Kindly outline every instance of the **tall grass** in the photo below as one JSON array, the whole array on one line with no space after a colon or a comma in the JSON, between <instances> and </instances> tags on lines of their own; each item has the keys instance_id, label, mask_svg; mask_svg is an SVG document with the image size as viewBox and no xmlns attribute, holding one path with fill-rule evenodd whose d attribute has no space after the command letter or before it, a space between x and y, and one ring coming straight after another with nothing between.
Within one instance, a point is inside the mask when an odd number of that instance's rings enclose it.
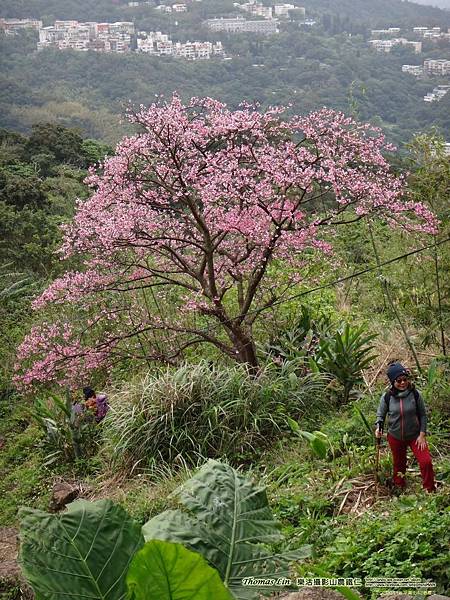
<instances>
[{"instance_id":1,"label":"tall grass","mask_svg":"<svg viewBox=\"0 0 450 600\"><path fill-rule=\"evenodd\" d=\"M288 431L287 416L298 420L307 412L310 417L312 411L323 412L327 377L320 374L310 374L302 378L269 365L255 379L243 366L223 367L203 363L180 366L177 370L167 369L147 376L118 390L110 395L111 409L104 423L104 432L114 463L132 469L147 469L175 463L195 465L207 458L221 457L235 463L251 460L275 438Z\"/></svg>"}]
</instances>

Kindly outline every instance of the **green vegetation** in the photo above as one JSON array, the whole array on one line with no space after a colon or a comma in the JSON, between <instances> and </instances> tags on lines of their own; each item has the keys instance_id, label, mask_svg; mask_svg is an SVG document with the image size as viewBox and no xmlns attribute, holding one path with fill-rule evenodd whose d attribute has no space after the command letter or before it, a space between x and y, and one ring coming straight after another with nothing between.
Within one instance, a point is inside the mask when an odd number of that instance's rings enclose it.
<instances>
[{"instance_id":1,"label":"green vegetation","mask_svg":"<svg viewBox=\"0 0 450 600\"><path fill-rule=\"evenodd\" d=\"M23 131L36 122L51 121L65 126L81 128L85 135L115 143L125 131L118 119L130 101L134 105L147 104L158 94L170 95L176 89L185 100L193 96L212 96L235 107L243 100L260 102L263 107L276 104L292 104L292 112L303 114L325 106L348 112L350 94L357 103L361 119L382 126L389 138L399 145L405 143L418 131L423 131L435 125L446 138L450 138L448 115L450 94L437 103L425 104L422 97L437 84L446 82L445 78L418 79L400 71L402 63L420 64L424 58L449 58L450 47L425 40L421 56L404 47L394 48L390 54L378 53L366 46L370 27L437 25L445 31L450 24L446 11L395 0L359 1L357 8L351 1L306 3L308 14L318 18L317 25L310 31L301 29L296 21L281 24L280 34L266 38L257 36L214 34L200 24L207 18L237 13L230 2L205 0L200 3L191 3L189 12L163 16L149 6L130 8L108 3L75 2L57 3L52 9L47 2L22 3L21 9L9 7L4 16L42 16L47 24L56 18L115 21L124 19L134 21L138 29L167 32L175 41L198 40L221 40L230 60L214 60L191 62L165 57L104 54L50 50L36 52L36 36L32 34L0 38L2 65L0 103L1 125Z\"/></svg>"},{"instance_id":2,"label":"green vegetation","mask_svg":"<svg viewBox=\"0 0 450 600\"><path fill-rule=\"evenodd\" d=\"M217 572L197 553L188 550L181 545L157 540L153 540L146 543L142 550L138 552L134 558L127 576L127 583L132 599L137 600L207 600L213 598L219 600L231 600L232 596L221 581Z\"/></svg>"},{"instance_id":3,"label":"green vegetation","mask_svg":"<svg viewBox=\"0 0 450 600\"><path fill-rule=\"evenodd\" d=\"M307 7L320 21L316 30L304 31L290 22L275 39L218 36L236 59L191 64L153 57L34 52L35 38L27 34L0 40L2 63L0 106L2 114L0 144L0 526L17 526L17 511L22 505L22 557L25 575L43 598L52 590L63 599L67 586L97 598L99 587L111 600L125 593L127 582L136 600L142 597L143 571L173 565L173 578L161 576L162 590L152 581L153 596L161 600L172 585L183 586L187 569L196 568L200 579L212 579L208 597L229 597L223 581L239 599L239 577L260 573L260 564L271 560L277 573L305 576L374 577L418 577L436 582L435 593L450 594L448 555L450 524L449 363L450 264L448 195L450 168L439 131L449 138L449 95L437 105L425 106L420 97L440 80L417 81L399 71L402 63L417 59L403 49L382 56L366 49L366 28L397 24L443 24L442 12L404 2L389 2L389 10L380 15L381 2L364 3L356 19L355 2L343 2L338 16L332 2L304 0ZM170 94L176 87L184 97L209 94L236 105L245 97L266 104L293 102L292 112L304 112L325 104L348 111L349 101L361 117L382 125L391 139L410 143L391 159L396 171L407 168L410 199L424 201L442 220L437 236L392 230L389 223L357 221L333 235L334 261L305 266L306 279L294 290L299 296L276 307L254 333L262 366L256 378L243 367L232 366L209 347L188 351L175 365L138 367L130 358L99 374L92 385L107 389L112 409L101 425L75 423L65 389L59 386L26 396L17 393L12 379L17 345L35 321L30 302L63 269L55 251L61 242L60 225L71 218L77 197L87 197L86 169L113 151L98 138L113 144L123 133L117 119L123 101L148 102L156 92ZM396 358L412 366L429 412L428 441L439 486L435 494L424 494L417 465L409 462L406 493L398 498L390 493L391 459L386 443L382 444L378 478L375 482L375 447L372 428L387 362ZM4 16L42 16L48 24L56 17L90 19L134 18L147 27L175 33L172 16L154 15L150 7L130 8L105 2L26 2L3 11ZM77 501L59 516L45 513L55 479L75 480L83 484L95 502ZM217 14L226 3L203 1L194 15L180 16L184 35L213 39L193 21ZM241 515L237 554L246 567L215 559L232 546L229 510L232 496ZM0 598L19 599L19 584L3 589L0 581ZM426 47L426 57L449 57L448 48ZM273 263L269 276L283 279L286 265ZM375 600L381 590L357 589L364 600ZM410 138L418 128L425 132L434 121L438 130ZM208 484L221 490L220 496L208 493ZM78 530L77 544L68 543Z\"/></svg>"},{"instance_id":4,"label":"green vegetation","mask_svg":"<svg viewBox=\"0 0 450 600\"><path fill-rule=\"evenodd\" d=\"M210 457L224 457L237 464L255 459L263 447L287 430L287 417L312 419L327 405L321 400L328 382L327 377L311 373L302 377L295 374L295 365L286 364L282 370L270 364L255 378L243 367L216 366L206 361L196 365L186 364L175 370L169 369L125 384L123 388L111 396L112 409L105 421L104 432L114 463L141 469L158 467L162 464L171 464L181 458L193 466ZM314 405L310 405L311 398L316 398Z\"/></svg>"},{"instance_id":5,"label":"green vegetation","mask_svg":"<svg viewBox=\"0 0 450 600\"><path fill-rule=\"evenodd\" d=\"M21 513L21 564L26 578L37 595L42 597L60 593L74 592L80 597L88 595L94 598L105 598L109 600L118 600L124 596L126 574L132 557L143 544L143 539L139 525L130 518L120 506L114 506L109 500L93 503L78 501L71 504L65 514L61 517L30 509L23 509Z\"/></svg>"},{"instance_id":6,"label":"green vegetation","mask_svg":"<svg viewBox=\"0 0 450 600\"><path fill-rule=\"evenodd\" d=\"M122 600L127 585L132 598L167 599L209 599L208 593L217 593L213 598L258 600L258 589L241 587L242 578L257 576L263 564L273 578L288 576L288 562L309 556L310 548L306 546L286 554L271 555L261 544L269 544L282 539L267 502L266 493L229 466L215 461L210 461L179 490L181 502L189 512L168 511L152 519L141 528L122 508L107 500L90 503L83 500L72 503L61 517L30 509L21 509L21 564L27 580L38 595L67 595L70 590L72 597L89 597L108 600ZM202 590L195 596L195 588Z\"/></svg>"},{"instance_id":7,"label":"green vegetation","mask_svg":"<svg viewBox=\"0 0 450 600\"><path fill-rule=\"evenodd\" d=\"M16 522L18 506L31 505L41 508L45 508L49 502L48 475L43 465L44 457L41 446L42 435L37 427L30 422L30 417L26 407L18 403L18 397L10 395L0 400L0 526L7 526Z\"/></svg>"},{"instance_id":8,"label":"green vegetation","mask_svg":"<svg viewBox=\"0 0 450 600\"><path fill-rule=\"evenodd\" d=\"M329 572L337 572L350 577L356 573L362 577L418 577L425 580L438 581L441 588L447 591L450 584L446 551L450 542L450 514L448 498L419 499L412 496L404 496L385 514L379 515L376 520L371 516L365 516L357 529L353 528L343 528L326 550L327 558L319 564Z\"/></svg>"}]
</instances>

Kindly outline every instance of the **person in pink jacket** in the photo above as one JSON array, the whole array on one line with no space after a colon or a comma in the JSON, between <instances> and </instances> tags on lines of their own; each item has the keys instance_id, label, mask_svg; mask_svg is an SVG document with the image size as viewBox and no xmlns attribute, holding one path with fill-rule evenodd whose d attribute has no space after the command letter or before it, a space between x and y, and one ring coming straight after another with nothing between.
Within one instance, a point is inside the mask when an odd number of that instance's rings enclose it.
<instances>
[{"instance_id":1,"label":"person in pink jacket","mask_svg":"<svg viewBox=\"0 0 450 600\"><path fill-rule=\"evenodd\" d=\"M94 413L95 420L98 424L101 420L102 421L109 409L108 399L105 394L98 394L90 387L84 387L83 392L85 400L85 404L86 408L92 410Z\"/></svg>"}]
</instances>

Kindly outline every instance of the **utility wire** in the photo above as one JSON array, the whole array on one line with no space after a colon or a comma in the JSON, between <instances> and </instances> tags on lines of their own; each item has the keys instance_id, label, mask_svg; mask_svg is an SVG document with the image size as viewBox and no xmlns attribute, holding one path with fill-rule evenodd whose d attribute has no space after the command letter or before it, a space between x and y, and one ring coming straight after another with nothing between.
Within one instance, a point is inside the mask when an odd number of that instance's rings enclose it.
<instances>
[{"instance_id":1,"label":"utility wire","mask_svg":"<svg viewBox=\"0 0 450 600\"><path fill-rule=\"evenodd\" d=\"M351 274L333 281L287 297L273 302L270 307L281 305L310 294L327 288L332 287L344 282L368 273L379 270L383 266L397 262L410 256L418 254L426 250L437 247L450 241L450 236L438 242L416 249L380 263L376 265ZM225 324L231 323L243 315L241 315L213 324L207 328L197 330L199 334L204 333L209 333L213 330L218 329ZM246 316L252 315L260 311L260 309L255 309L247 312ZM175 342L175 336L173 339Z\"/></svg>"},{"instance_id":2,"label":"utility wire","mask_svg":"<svg viewBox=\"0 0 450 600\"><path fill-rule=\"evenodd\" d=\"M336 280L327 284L321 285L288 297L282 300L276 301L270 306L281 304L298 298L320 290L328 288L362 275L379 269L384 266L390 264L432 248L439 246L450 241L450 237L434 244L423 247L409 252L373 266ZM251 314L258 311L254 310L246 314Z\"/></svg>"}]
</instances>

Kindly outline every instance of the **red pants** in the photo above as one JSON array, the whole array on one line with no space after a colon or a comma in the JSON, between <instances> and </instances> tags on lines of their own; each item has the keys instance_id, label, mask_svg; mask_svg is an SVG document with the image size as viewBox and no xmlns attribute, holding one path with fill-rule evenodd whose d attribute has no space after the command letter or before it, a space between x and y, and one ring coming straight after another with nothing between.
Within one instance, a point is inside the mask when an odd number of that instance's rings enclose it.
<instances>
[{"instance_id":1,"label":"red pants","mask_svg":"<svg viewBox=\"0 0 450 600\"><path fill-rule=\"evenodd\" d=\"M419 464L424 488L430 492L435 491L434 471L433 469L431 456L427 446L423 449L419 449L416 440L405 441L399 440L388 434L387 439L391 449L393 457L393 478L394 484L400 487L405 487L406 459L408 445L414 454Z\"/></svg>"}]
</instances>

